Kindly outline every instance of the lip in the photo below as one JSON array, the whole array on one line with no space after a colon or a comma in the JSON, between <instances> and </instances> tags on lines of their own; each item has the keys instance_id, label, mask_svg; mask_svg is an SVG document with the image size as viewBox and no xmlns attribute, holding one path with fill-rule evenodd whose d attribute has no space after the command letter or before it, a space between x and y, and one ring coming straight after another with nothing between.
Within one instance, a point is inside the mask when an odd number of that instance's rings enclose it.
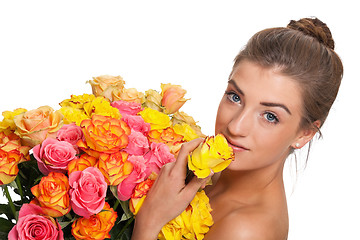
<instances>
[{"instance_id":1,"label":"lip","mask_svg":"<svg viewBox=\"0 0 360 240\"><path fill-rule=\"evenodd\" d=\"M248 151L251 150L241 145L235 144L230 140L227 138L226 138L228 142L228 144L234 151L235 152L239 152Z\"/></svg>"}]
</instances>

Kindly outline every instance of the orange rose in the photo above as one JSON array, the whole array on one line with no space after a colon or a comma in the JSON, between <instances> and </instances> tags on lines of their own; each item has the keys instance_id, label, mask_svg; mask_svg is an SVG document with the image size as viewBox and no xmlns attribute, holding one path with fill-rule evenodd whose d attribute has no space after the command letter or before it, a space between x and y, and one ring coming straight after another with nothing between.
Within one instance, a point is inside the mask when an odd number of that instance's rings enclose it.
<instances>
[{"instance_id":1,"label":"orange rose","mask_svg":"<svg viewBox=\"0 0 360 240\"><path fill-rule=\"evenodd\" d=\"M56 131L60 129L63 123L63 115L58 111L54 111L51 107L47 106L42 106L42 107L22 113L14 117L14 122L16 126L16 130L15 132L22 140L23 145L28 145L26 146L33 147L41 143L45 138L50 137L56 137Z\"/></svg>"},{"instance_id":2,"label":"orange rose","mask_svg":"<svg viewBox=\"0 0 360 240\"><path fill-rule=\"evenodd\" d=\"M40 206L46 214L52 217L59 217L65 215L71 210L68 191L70 190L68 178L62 173L51 172L49 175L42 178L39 184L32 187L31 190L36 199L34 199L31 203L35 204Z\"/></svg>"},{"instance_id":3,"label":"orange rose","mask_svg":"<svg viewBox=\"0 0 360 240\"><path fill-rule=\"evenodd\" d=\"M18 173L18 166L17 166L21 159L21 155L18 151L14 150L9 152L4 151L0 149L0 183L1 185L11 183L16 177Z\"/></svg>"},{"instance_id":4,"label":"orange rose","mask_svg":"<svg viewBox=\"0 0 360 240\"><path fill-rule=\"evenodd\" d=\"M74 159L69 162L68 167L68 175L69 177L71 173L77 171L81 171L89 167L93 167L96 165L97 161L97 159L85 153L86 154L82 154L78 159Z\"/></svg>"},{"instance_id":5,"label":"orange rose","mask_svg":"<svg viewBox=\"0 0 360 240\"><path fill-rule=\"evenodd\" d=\"M131 212L135 215L137 214L143 203L146 197L146 195L152 186L155 180L151 177L146 180L142 182L137 185L136 186L129 202L129 207Z\"/></svg>"},{"instance_id":6,"label":"orange rose","mask_svg":"<svg viewBox=\"0 0 360 240\"><path fill-rule=\"evenodd\" d=\"M101 75L103 76L93 77L93 80L89 80L88 83L90 83L92 88L92 91L95 96L103 96L105 97L111 101L113 101L113 93L114 89L122 91L124 87L125 82L121 76L120 76Z\"/></svg>"},{"instance_id":7,"label":"orange rose","mask_svg":"<svg viewBox=\"0 0 360 240\"><path fill-rule=\"evenodd\" d=\"M169 148L170 152L175 155L177 154L180 149L183 142L183 136L176 133L175 132L173 128L169 127L164 130L151 130L148 135L148 137L151 142L155 142L157 143L161 142L166 144Z\"/></svg>"},{"instance_id":8,"label":"orange rose","mask_svg":"<svg viewBox=\"0 0 360 240\"><path fill-rule=\"evenodd\" d=\"M29 153L30 147L25 146L21 146L20 139L17 135L13 134L6 135L4 132L0 132L0 185L9 183L13 181L16 177L18 173L18 164L22 162L30 160Z\"/></svg>"},{"instance_id":9,"label":"orange rose","mask_svg":"<svg viewBox=\"0 0 360 240\"><path fill-rule=\"evenodd\" d=\"M91 216L87 219L83 217L78 218L72 225L72 235L78 240L82 239L93 240L98 240L107 238L111 238L109 232L113 227L117 218L117 214L110 206L106 201L103 210L99 213Z\"/></svg>"},{"instance_id":10,"label":"orange rose","mask_svg":"<svg viewBox=\"0 0 360 240\"><path fill-rule=\"evenodd\" d=\"M123 151L119 151L119 152L111 154L105 154L101 153L99 159L97 166L99 169L103 174L108 185L117 185L121 182L132 172L133 168L133 167L132 163L128 162L127 159L128 155L127 153Z\"/></svg>"},{"instance_id":11,"label":"orange rose","mask_svg":"<svg viewBox=\"0 0 360 240\"><path fill-rule=\"evenodd\" d=\"M188 99L183 98L186 93L186 90L182 89L180 85L165 84L161 84L161 88L162 90L161 94L162 98L162 106L165 107L165 113L170 114L174 113L180 109Z\"/></svg>"},{"instance_id":12,"label":"orange rose","mask_svg":"<svg viewBox=\"0 0 360 240\"><path fill-rule=\"evenodd\" d=\"M100 152L109 154L117 152L126 147L128 143L128 136L131 132L131 130L125 122L119 119L115 119L107 116L97 115L93 115L91 119L86 119L82 121L80 126L84 132L85 141L81 140L77 143L79 147L90 155L98 158Z\"/></svg>"}]
</instances>

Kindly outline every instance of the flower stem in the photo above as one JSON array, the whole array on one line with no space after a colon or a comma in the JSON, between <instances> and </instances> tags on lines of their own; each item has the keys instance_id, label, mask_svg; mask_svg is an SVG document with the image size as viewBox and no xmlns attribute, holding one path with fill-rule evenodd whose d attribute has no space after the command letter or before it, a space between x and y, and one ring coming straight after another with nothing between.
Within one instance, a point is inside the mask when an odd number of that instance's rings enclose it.
<instances>
[{"instance_id":1,"label":"flower stem","mask_svg":"<svg viewBox=\"0 0 360 240\"><path fill-rule=\"evenodd\" d=\"M23 192L19 176L17 176L16 179L16 184L18 188L20 196L21 196L21 202L23 205Z\"/></svg>"},{"instance_id":2,"label":"flower stem","mask_svg":"<svg viewBox=\"0 0 360 240\"><path fill-rule=\"evenodd\" d=\"M6 184L4 187L4 191L6 196L8 200L8 202L10 206L11 211L13 215L14 219L16 219L16 210L14 205L12 199L8 190L8 186Z\"/></svg>"},{"instance_id":3,"label":"flower stem","mask_svg":"<svg viewBox=\"0 0 360 240\"><path fill-rule=\"evenodd\" d=\"M115 239L119 239L128 227L134 220L134 217L130 217L132 218L128 219L127 223L125 225L119 233Z\"/></svg>"},{"instance_id":4,"label":"flower stem","mask_svg":"<svg viewBox=\"0 0 360 240\"><path fill-rule=\"evenodd\" d=\"M113 207L113 209L115 212L119 204L119 200L116 199L115 203Z\"/></svg>"}]
</instances>

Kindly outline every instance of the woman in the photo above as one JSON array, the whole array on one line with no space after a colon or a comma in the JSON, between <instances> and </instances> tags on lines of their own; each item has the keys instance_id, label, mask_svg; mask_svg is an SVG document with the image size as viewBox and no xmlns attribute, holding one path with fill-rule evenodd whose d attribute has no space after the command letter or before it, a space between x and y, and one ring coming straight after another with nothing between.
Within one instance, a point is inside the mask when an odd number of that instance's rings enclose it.
<instances>
[{"instance_id":1,"label":"woman","mask_svg":"<svg viewBox=\"0 0 360 240\"><path fill-rule=\"evenodd\" d=\"M184 145L181 150L175 163L165 165L136 218L133 239L155 239L163 226L182 212L194 196L199 187L203 187L210 177L213 177L213 185L205 188L210 201L214 223L209 232L205 235L205 239L287 239L288 229L288 213L282 173L285 161L291 153L309 143L322 126L337 95L343 72L341 60L334 51L334 44L330 31L324 23L317 19L306 18L298 21L291 21L286 28L278 28L266 29L255 34L236 58L224 96L219 105L215 128L215 134L222 133L227 139L235 154L235 160L222 173L203 179L194 178L185 185L185 176L188 154L198 146L202 139L195 140Z\"/></svg>"}]
</instances>

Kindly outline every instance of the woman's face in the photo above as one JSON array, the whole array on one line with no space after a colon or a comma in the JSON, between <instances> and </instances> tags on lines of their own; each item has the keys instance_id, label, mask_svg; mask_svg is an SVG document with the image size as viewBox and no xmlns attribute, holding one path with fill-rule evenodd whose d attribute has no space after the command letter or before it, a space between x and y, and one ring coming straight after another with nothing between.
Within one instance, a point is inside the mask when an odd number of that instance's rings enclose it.
<instances>
[{"instance_id":1,"label":"woman's face","mask_svg":"<svg viewBox=\"0 0 360 240\"><path fill-rule=\"evenodd\" d=\"M299 125L301 118L302 101L300 89L296 82L290 78L281 74L274 68L264 68L254 63L247 61L241 61L230 77L227 88L218 108L215 130L216 134L221 133L226 137L235 154L235 160L229 167L230 169L247 170L265 167L279 161L284 161L288 155L291 148L298 142L302 146L312 138L305 140L302 136L308 132L299 129Z\"/></svg>"}]
</instances>

